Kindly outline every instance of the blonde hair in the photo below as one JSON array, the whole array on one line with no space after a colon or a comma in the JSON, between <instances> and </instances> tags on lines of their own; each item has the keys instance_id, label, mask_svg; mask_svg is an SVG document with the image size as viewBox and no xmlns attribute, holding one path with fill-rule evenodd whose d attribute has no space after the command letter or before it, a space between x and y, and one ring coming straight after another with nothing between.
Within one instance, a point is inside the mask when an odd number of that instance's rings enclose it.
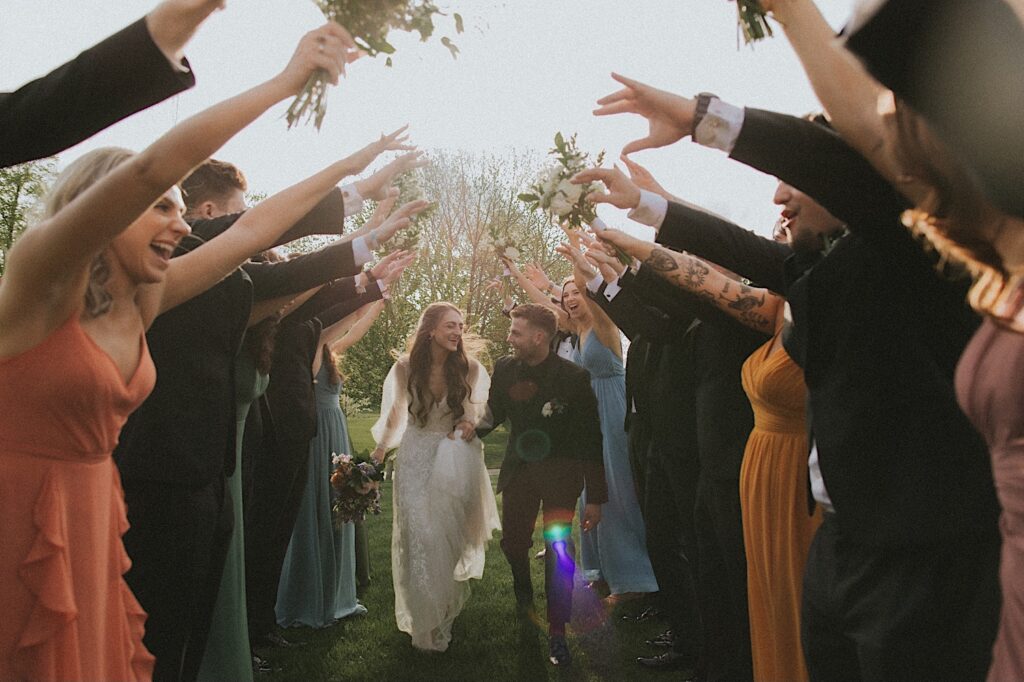
<instances>
[{"instance_id":1,"label":"blonde hair","mask_svg":"<svg viewBox=\"0 0 1024 682\"><path fill-rule=\"evenodd\" d=\"M105 147L88 152L68 166L56 179L46 196L42 215L43 219L51 218L119 165L135 155L132 151L118 147ZM95 257L90 267L88 285L85 296L85 311L91 317L97 317L109 311L112 299L105 286L110 274L109 264L102 253Z\"/></svg>"}]
</instances>

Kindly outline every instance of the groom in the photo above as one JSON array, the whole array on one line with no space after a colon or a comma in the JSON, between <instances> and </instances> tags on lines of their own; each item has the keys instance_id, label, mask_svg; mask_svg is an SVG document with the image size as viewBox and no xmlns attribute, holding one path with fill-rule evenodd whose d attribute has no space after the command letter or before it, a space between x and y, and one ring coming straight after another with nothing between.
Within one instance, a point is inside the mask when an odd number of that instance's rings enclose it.
<instances>
[{"instance_id":1,"label":"groom","mask_svg":"<svg viewBox=\"0 0 1024 682\"><path fill-rule=\"evenodd\" d=\"M497 489L503 496L501 548L511 566L517 603L522 612L532 610L533 594L530 576L529 552L538 510L543 507L550 659L555 666L567 666L572 662L565 638L565 624L570 620L575 554L571 533L575 504L585 485L588 500L581 522L582 531L591 532L601 520L601 506L607 499L597 401L587 371L549 351L557 325L556 315L543 305L525 304L512 309L508 341L515 351L512 357L501 357L495 364L488 403L491 421L476 432L482 437L510 418L511 432L499 476Z\"/></svg>"}]
</instances>

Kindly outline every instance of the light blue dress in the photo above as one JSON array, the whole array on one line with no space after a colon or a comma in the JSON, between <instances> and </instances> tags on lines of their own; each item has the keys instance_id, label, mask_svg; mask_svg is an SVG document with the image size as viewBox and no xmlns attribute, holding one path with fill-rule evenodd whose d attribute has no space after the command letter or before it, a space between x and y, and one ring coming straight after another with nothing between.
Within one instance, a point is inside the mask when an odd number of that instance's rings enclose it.
<instances>
[{"instance_id":1,"label":"light blue dress","mask_svg":"<svg viewBox=\"0 0 1024 682\"><path fill-rule=\"evenodd\" d=\"M595 333L591 332L581 338L582 352L577 346L573 361L590 371L592 387L597 398L603 441L603 455L608 491L608 502L602 506L601 520L595 531L581 534L581 559L585 581L604 579L613 594L636 592L657 592L658 587L646 549L645 530L628 455L628 438L624 428L626 404L624 365L614 352L601 344ZM581 499L581 507L586 504L586 490Z\"/></svg>"},{"instance_id":2,"label":"light blue dress","mask_svg":"<svg viewBox=\"0 0 1024 682\"><path fill-rule=\"evenodd\" d=\"M355 566L355 531L352 523L345 524L341 530L335 529L332 522L330 485L331 459L333 454L353 454L345 417L339 405L341 383L331 386L327 366L321 366L315 381L315 392L317 404L317 434L311 443L309 478L283 566L275 611L278 624L284 627L304 626L318 628L326 627L347 616L366 613L366 609L357 601Z\"/></svg>"}]
</instances>

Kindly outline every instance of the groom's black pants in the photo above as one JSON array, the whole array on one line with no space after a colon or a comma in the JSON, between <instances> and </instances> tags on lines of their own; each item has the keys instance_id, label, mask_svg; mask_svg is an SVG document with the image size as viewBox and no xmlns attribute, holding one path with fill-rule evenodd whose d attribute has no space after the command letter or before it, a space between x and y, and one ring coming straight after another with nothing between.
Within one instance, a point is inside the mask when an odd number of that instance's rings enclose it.
<instances>
[{"instance_id":1,"label":"groom's black pants","mask_svg":"<svg viewBox=\"0 0 1024 682\"><path fill-rule=\"evenodd\" d=\"M549 627L556 632L561 631L570 620L573 577L575 569L575 553L571 538L571 530L575 506L584 484L583 466L580 461L552 459L524 464L502 489L502 511L503 531L501 547L512 568L513 576L518 586L524 580L529 582L529 554L538 511L542 509L546 543L546 589Z\"/></svg>"}]
</instances>

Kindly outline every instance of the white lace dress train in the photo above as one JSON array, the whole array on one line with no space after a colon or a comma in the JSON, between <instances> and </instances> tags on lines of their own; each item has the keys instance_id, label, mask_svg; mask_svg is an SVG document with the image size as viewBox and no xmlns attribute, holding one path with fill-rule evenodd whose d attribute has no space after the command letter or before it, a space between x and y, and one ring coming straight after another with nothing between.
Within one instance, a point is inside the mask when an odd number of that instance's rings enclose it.
<instances>
[{"instance_id":1,"label":"white lace dress train","mask_svg":"<svg viewBox=\"0 0 1024 682\"><path fill-rule=\"evenodd\" d=\"M470 595L469 580L483 577L486 544L494 531L500 529L500 517L483 457L483 445L477 438L470 442L449 438L455 422L444 400L433 406L424 425L409 424L409 397L406 365L403 358L392 367L384 386L380 421L371 430L377 443L388 448L399 446L395 462L393 498L392 565L397 627L411 636L413 647L440 652L448 648L453 623ZM464 404L467 413L461 418L475 424L485 409L490 380L480 363L472 362L469 381L473 391Z\"/></svg>"}]
</instances>

